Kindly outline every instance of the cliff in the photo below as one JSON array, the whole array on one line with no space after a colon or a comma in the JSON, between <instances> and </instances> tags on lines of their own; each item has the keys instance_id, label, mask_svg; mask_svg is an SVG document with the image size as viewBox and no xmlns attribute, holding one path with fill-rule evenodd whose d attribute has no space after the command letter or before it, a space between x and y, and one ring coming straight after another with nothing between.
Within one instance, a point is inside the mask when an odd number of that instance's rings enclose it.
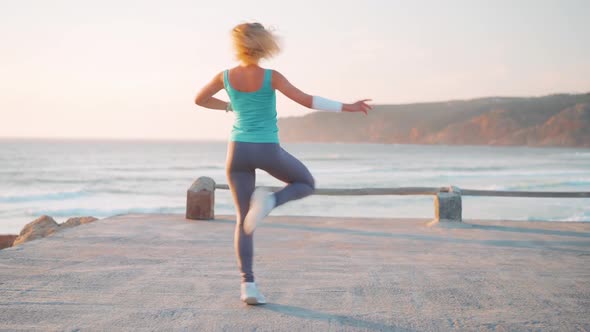
<instances>
[{"instance_id":1,"label":"cliff","mask_svg":"<svg viewBox=\"0 0 590 332\"><path fill-rule=\"evenodd\" d=\"M562 94L531 98L509 98L497 97L458 101L396 105L376 105L368 116L347 113L339 114L323 112L313 112L300 117L279 118L280 135L282 140L288 142L358 142L416 144L485 145L512 145L590 147L590 93L572 95Z\"/></svg>"}]
</instances>

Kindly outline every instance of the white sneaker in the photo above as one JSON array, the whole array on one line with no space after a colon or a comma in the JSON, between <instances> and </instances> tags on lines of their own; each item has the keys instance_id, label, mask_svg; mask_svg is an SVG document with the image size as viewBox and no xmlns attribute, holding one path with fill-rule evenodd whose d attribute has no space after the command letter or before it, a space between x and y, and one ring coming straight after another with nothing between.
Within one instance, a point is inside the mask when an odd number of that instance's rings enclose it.
<instances>
[{"instance_id":1,"label":"white sneaker","mask_svg":"<svg viewBox=\"0 0 590 332\"><path fill-rule=\"evenodd\" d=\"M252 195L250 203L250 207L244 221L244 230L246 234L251 234L257 226L271 211L275 207L276 203L275 195L265 188L257 188Z\"/></svg>"},{"instance_id":2,"label":"white sneaker","mask_svg":"<svg viewBox=\"0 0 590 332\"><path fill-rule=\"evenodd\" d=\"M242 282L241 285L241 300L249 305L267 304L264 297L258 290L254 282Z\"/></svg>"}]
</instances>

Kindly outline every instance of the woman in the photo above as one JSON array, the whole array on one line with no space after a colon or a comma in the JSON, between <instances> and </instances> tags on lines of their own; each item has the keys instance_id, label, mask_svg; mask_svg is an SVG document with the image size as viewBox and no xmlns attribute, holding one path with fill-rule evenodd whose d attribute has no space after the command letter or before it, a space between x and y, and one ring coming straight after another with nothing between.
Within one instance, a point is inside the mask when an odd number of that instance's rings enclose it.
<instances>
[{"instance_id":1,"label":"woman","mask_svg":"<svg viewBox=\"0 0 590 332\"><path fill-rule=\"evenodd\" d=\"M252 269L253 259L253 230L274 208L287 202L305 197L313 193L315 187L314 180L308 169L297 159L280 147L278 135L275 91L278 90L292 100L306 107L318 110L337 112L361 112L365 114L372 108L363 100L350 104L345 104L320 97L308 95L294 86L278 71L261 68L258 63L262 59L271 57L279 52L276 37L259 23L246 23L236 26L232 31L233 43L239 65L219 73L196 95L195 104L207 108L235 112L235 120L229 141L226 165L226 173L236 209L237 219L235 231L235 247L242 278L241 289L241 300L249 304L265 304L265 299L256 286ZM274 177L288 184L276 193L271 193L261 188L255 190L255 169L262 169ZM213 97L220 89L225 89L229 95L230 103Z\"/></svg>"}]
</instances>

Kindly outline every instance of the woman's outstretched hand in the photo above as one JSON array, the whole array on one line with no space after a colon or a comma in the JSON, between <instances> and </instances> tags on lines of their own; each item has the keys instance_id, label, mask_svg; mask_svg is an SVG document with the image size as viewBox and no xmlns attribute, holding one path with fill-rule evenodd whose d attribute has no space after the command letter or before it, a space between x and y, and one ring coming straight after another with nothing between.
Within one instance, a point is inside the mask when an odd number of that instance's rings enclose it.
<instances>
[{"instance_id":1,"label":"woman's outstretched hand","mask_svg":"<svg viewBox=\"0 0 590 332\"><path fill-rule=\"evenodd\" d=\"M362 112L366 115L367 115L369 110L372 110L372 106L368 105L366 102L372 100L370 99L364 99L351 104L343 104L342 112Z\"/></svg>"}]
</instances>

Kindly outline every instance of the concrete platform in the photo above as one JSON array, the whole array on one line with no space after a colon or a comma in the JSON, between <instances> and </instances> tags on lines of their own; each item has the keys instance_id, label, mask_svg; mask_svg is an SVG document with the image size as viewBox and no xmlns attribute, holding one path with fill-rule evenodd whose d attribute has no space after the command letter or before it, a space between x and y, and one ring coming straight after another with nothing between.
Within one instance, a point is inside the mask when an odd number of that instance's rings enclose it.
<instances>
[{"instance_id":1,"label":"concrete platform","mask_svg":"<svg viewBox=\"0 0 590 332\"><path fill-rule=\"evenodd\" d=\"M471 221L457 227L442 226L426 227L427 220L316 218L304 217L274 217L255 233L255 271L258 283L270 303L264 306L248 306L239 301L239 279L232 241L234 222L232 216L222 216L214 221L188 221L179 215L122 215L69 229L49 237L0 251L0 330L88 330L313 331L409 331L488 330L493 331L590 330L590 223L570 223Z\"/></svg>"}]
</instances>

